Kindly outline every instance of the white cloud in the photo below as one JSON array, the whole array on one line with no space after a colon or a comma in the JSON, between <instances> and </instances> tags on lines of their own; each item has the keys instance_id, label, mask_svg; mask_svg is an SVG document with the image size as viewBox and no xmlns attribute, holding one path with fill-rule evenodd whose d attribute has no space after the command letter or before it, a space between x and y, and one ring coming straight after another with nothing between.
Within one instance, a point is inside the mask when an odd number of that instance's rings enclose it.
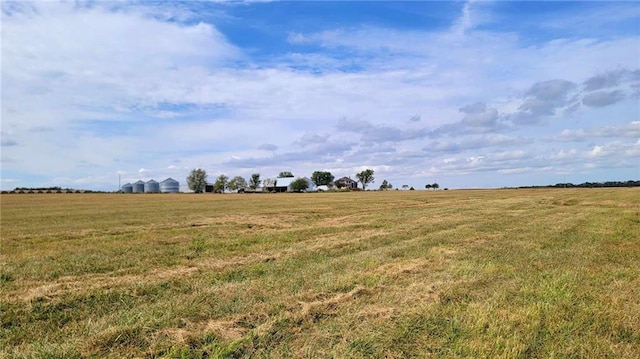
<instances>
[{"instance_id":1,"label":"white cloud","mask_svg":"<svg viewBox=\"0 0 640 359\"><path fill-rule=\"evenodd\" d=\"M302 44L310 42L310 39L309 39L304 35L300 33L289 33L288 38L287 36L287 41L293 44Z\"/></svg>"},{"instance_id":2,"label":"white cloud","mask_svg":"<svg viewBox=\"0 0 640 359\"><path fill-rule=\"evenodd\" d=\"M640 138L640 121L633 121L629 123L616 126L603 126L591 129L566 129L561 132L560 136L554 138L551 140L572 141L583 141L609 137L628 138Z\"/></svg>"}]
</instances>

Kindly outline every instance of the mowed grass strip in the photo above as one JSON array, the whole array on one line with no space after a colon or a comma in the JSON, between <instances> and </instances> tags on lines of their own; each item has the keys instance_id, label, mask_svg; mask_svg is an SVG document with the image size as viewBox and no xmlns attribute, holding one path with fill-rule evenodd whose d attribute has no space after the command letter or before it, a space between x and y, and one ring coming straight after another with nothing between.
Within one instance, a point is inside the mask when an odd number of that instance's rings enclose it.
<instances>
[{"instance_id":1,"label":"mowed grass strip","mask_svg":"<svg viewBox=\"0 0 640 359\"><path fill-rule=\"evenodd\" d=\"M640 189L570 189L358 192L352 193L236 195L149 195L65 194L1 195L1 315L0 356L5 357L397 357L640 357Z\"/></svg>"}]
</instances>

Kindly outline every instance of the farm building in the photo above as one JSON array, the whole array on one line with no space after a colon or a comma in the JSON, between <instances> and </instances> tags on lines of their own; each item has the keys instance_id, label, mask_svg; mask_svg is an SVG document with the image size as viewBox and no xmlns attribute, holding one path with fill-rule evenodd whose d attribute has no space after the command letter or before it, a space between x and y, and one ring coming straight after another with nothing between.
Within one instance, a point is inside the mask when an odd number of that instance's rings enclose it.
<instances>
[{"instance_id":1,"label":"farm building","mask_svg":"<svg viewBox=\"0 0 640 359\"><path fill-rule=\"evenodd\" d=\"M343 177L333 182L337 188L356 189L358 189L358 182L348 177Z\"/></svg>"},{"instance_id":2,"label":"farm building","mask_svg":"<svg viewBox=\"0 0 640 359\"><path fill-rule=\"evenodd\" d=\"M275 192L293 192L291 187L291 183L300 178L300 177L285 177L283 178L268 179L264 181L265 187L267 190ZM306 177L302 177L308 184L307 192L315 191L315 185L312 180ZM273 184L275 181L275 185Z\"/></svg>"},{"instance_id":3,"label":"farm building","mask_svg":"<svg viewBox=\"0 0 640 359\"><path fill-rule=\"evenodd\" d=\"M179 191L179 182L171 178L168 178L161 182L160 183L160 191L163 193L178 193Z\"/></svg>"},{"instance_id":4,"label":"farm building","mask_svg":"<svg viewBox=\"0 0 640 359\"><path fill-rule=\"evenodd\" d=\"M133 185L131 183L127 183L123 185L121 189L123 193L132 193L133 189Z\"/></svg>"},{"instance_id":5,"label":"farm building","mask_svg":"<svg viewBox=\"0 0 640 359\"><path fill-rule=\"evenodd\" d=\"M145 182L144 182L140 180L132 184L132 192L135 193L144 193L145 186Z\"/></svg>"},{"instance_id":6,"label":"farm building","mask_svg":"<svg viewBox=\"0 0 640 359\"><path fill-rule=\"evenodd\" d=\"M160 192L160 186L158 182L152 179L148 181L147 181L144 186L144 192L147 193L156 193Z\"/></svg>"}]
</instances>

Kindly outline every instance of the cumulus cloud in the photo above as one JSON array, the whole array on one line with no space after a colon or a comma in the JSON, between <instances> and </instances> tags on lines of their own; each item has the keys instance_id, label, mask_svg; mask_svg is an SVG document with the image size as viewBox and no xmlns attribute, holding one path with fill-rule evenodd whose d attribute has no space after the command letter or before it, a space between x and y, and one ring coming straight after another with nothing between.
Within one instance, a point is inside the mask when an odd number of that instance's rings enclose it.
<instances>
[{"instance_id":1,"label":"cumulus cloud","mask_svg":"<svg viewBox=\"0 0 640 359\"><path fill-rule=\"evenodd\" d=\"M628 82L636 82L640 81L640 70L618 69L593 76L584 81L583 86L585 91L593 91L615 87Z\"/></svg>"},{"instance_id":2,"label":"cumulus cloud","mask_svg":"<svg viewBox=\"0 0 640 359\"><path fill-rule=\"evenodd\" d=\"M185 25L161 21L147 16L136 9L114 11L98 3L92 6L70 3L50 3L34 2L28 4L35 10L2 12L3 32L2 71L3 85L12 89L3 94L4 103L13 110L32 113L30 125L49 125L64 118L113 117L113 112L125 112L133 106L145 106L165 102L201 102L191 94L203 81L195 79L202 74L197 67L205 68L221 64L238 57L238 52L211 24L201 23ZM18 101L26 98L37 100L39 110L46 106L50 116L34 114L34 108L24 104L32 101ZM98 114L110 111L111 116ZM40 123L34 123L41 116Z\"/></svg>"},{"instance_id":3,"label":"cumulus cloud","mask_svg":"<svg viewBox=\"0 0 640 359\"><path fill-rule=\"evenodd\" d=\"M584 96L582 100L582 103L587 106L594 107L603 107L611 105L624 99L625 97L624 93L618 89L614 91L599 91L590 93Z\"/></svg>"},{"instance_id":4,"label":"cumulus cloud","mask_svg":"<svg viewBox=\"0 0 640 359\"><path fill-rule=\"evenodd\" d=\"M584 82L583 84L585 91L593 91L613 87L618 85L625 74L625 71L620 70L616 70L605 73L591 77Z\"/></svg>"},{"instance_id":5,"label":"cumulus cloud","mask_svg":"<svg viewBox=\"0 0 640 359\"><path fill-rule=\"evenodd\" d=\"M499 116L498 111L494 108L489 107L484 103L478 102L473 104L465 106L460 108L460 112L464 113L464 118L462 119L462 123L469 126L478 127L495 127L497 123Z\"/></svg>"},{"instance_id":6,"label":"cumulus cloud","mask_svg":"<svg viewBox=\"0 0 640 359\"><path fill-rule=\"evenodd\" d=\"M456 122L443 125L427 133L429 137L439 137L445 135L453 136L460 135L471 135L492 133L496 133L505 130L509 125L500 115L497 109L488 105L483 102L478 102L466 105L457 110L463 114L462 120Z\"/></svg>"},{"instance_id":7,"label":"cumulus cloud","mask_svg":"<svg viewBox=\"0 0 640 359\"><path fill-rule=\"evenodd\" d=\"M573 100L569 95L578 87L574 82L561 79L556 79L535 83L531 88L525 92L523 102L519 107L517 112L509 115L509 119L515 123L520 124L534 124L539 122L544 118L554 115L557 109L570 105Z\"/></svg>"}]
</instances>

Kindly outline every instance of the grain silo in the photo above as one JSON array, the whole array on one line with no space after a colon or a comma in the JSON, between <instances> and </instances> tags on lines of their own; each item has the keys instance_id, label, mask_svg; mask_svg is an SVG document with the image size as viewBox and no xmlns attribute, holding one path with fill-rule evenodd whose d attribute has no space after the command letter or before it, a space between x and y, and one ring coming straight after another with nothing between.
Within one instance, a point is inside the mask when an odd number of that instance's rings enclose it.
<instances>
[{"instance_id":1,"label":"grain silo","mask_svg":"<svg viewBox=\"0 0 640 359\"><path fill-rule=\"evenodd\" d=\"M132 193L133 191L133 185L131 183L127 183L123 185L121 189L123 193Z\"/></svg>"},{"instance_id":2,"label":"grain silo","mask_svg":"<svg viewBox=\"0 0 640 359\"><path fill-rule=\"evenodd\" d=\"M132 184L132 192L135 193L144 193L145 182L144 182L140 180Z\"/></svg>"},{"instance_id":3,"label":"grain silo","mask_svg":"<svg viewBox=\"0 0 640 359\"><path fill-rule=\"evenodd\" d=\"M160 191L164 193L178 193L179 191L179 182L171 178L166 179L160 183Z\"/></svg>"},{"instance_id":4,"label":"grain silo","mask_svg":"<svg viewBox=\"0 0 640 359\"><path fill-rule=\"evenodd\" d=\"M152 179L151 179L144 184L144 192L147 193L156 193L160 192L160 187L158 182Z\"/></svg>"}]
</instances>

